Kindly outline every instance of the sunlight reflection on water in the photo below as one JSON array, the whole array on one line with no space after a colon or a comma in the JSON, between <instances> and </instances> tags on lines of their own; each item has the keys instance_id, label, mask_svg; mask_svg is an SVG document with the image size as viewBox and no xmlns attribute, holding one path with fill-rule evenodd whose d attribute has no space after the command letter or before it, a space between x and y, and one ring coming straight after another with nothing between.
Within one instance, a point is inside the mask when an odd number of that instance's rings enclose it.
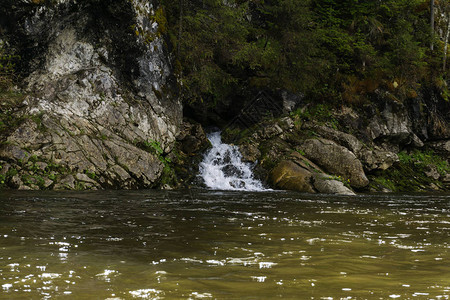
<instances>
[{"instance_id":1,"label":"sunlight reflection on water","mask_svg":"<svg viewBox=\"0 0 450 300\"><path fill-rule=\"evenodd\" d=\"M324 299L385 298L450 299L450 195L372 195L349 197L303 195L283 192L252 193L190 191L159 192L155 191L111 191L91 193L27 193L13 192L0 194L0 299L19 298L49 298L67 295L72 299L100 298L105 299L159 299L188 298L193 299L260 298L305 298Z\"/></svg>"}]
</instances>

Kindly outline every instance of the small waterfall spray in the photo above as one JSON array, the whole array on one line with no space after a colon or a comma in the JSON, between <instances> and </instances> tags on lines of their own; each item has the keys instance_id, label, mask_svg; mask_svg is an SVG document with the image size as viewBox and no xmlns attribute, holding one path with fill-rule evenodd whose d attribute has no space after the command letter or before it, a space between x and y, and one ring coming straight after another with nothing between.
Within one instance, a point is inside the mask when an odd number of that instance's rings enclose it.
<instances>
[{"instance_id":1,"label":"small waterfall spray","mask_svg":"<svg viewBox=\"0 0 450 300\"><path fill-rule=\"evenodd\" d=\"M237 146L234 146L222 143L220 132L215 132L208 135L208 138L213 146L205 155L199 167L200 169L200 175L208 188L222 190L236 190L257 191L261 191L265 190L262 184L259 180L254 179L250 164L242 162L242 156Z\"/></svg>"}]
</instances>

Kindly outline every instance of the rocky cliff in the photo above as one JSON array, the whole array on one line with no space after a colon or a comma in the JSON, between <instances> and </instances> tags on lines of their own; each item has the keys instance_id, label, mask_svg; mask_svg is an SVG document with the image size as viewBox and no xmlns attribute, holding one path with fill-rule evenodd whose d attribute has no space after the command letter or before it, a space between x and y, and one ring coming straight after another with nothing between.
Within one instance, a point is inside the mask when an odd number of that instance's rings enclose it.
<instances>
[{"instance_id":1,"label":"rocky cliff","mask_svg":"<svg viewBox=\"0 0 450 300\"><path fill-rule=\"evenodd\" d=\"M182 106L176 96L176 87L164 37L164 16L156 1L126 0L103 0L81 1L69 0L47 1L33 0L29 1L3 1L0 18L3 43L8 43L21 58L17 65L22 77L20 91L23 96L6 107L2 105L2 114L9 114L8 130L2 136L0 151L2 184L13 188L26 189L144 188L157 186L165 167L165 156L172 151L182 118Z\"/></svg>"},{"instance_id":2,"label":"rocky cliff","mask_svg":"<svg viewBox=\"0 0 450 300\"><path fill-rule=\"evenodd\" d=\"M285 113L276 118L258 122L249 127L235 126L233 124L245 124L248 117L248 111L259 111L250 107L239 115L230 127L226 129L226 141L239 144L244 157L247 161L258 162L257 173L273 188L286 189L312 193L326 193L351 194L355 191L394 191L403 192L448 190L450 181L450 103L436 96L430 97L423 94L404 102L395 99L389 91L377 90L377 101L356 106L332 106L328 104L308 103L307 99L297 102L290 113Z\"/></svg>"}]
</instances>

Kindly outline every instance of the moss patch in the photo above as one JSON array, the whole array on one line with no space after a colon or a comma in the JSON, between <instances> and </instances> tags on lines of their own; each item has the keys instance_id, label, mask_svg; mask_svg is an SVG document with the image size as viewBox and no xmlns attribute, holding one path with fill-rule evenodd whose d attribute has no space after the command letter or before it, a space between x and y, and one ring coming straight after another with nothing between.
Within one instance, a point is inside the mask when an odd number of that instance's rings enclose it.
<instances>
[{"instance_id":1,"label":"moss patch","mask_svg":"<svg viewBox=\"0 0 450 300\"><path fill-rule=\"evenodd\" d=\"M326 125L332 128L337 130L339 126L339 121L334 117L333 110L331 106L327 104L318 104L313 106L300 108L291 113L291 116L294 117L296 125L300 125L303 121L314 121L322 125Z\"/></svg>"},{"instance_id":2,"label":"moss patch","mask_svg":"<svg viewBox=\"0 0 450 300\"><path fill-rule=\"evenodd\" d=\"M25 161L20 161L16 164L3 162L0 163L0 171L3 170L2 174L0 174L0 189L17 188L16 183L13 182L13 178L17 176L24 185L43 190L51 189L58 180L63 176L69 174L69 170L64 166L48 160L44 158L33 155Z\"/></svg>"},{"instance_id":3,"label":"moss patch","mask_svg":"<svg viewBox=\"0 0 450 300\"><path fill-rule=\"evenodd\" d=\"M426 173L431 168L435 168L442 178L445 174L450 172L450 167L447 162L440 157L436 155L431 151L422 151L416 150L410 153L402 152L398 154L399 158L399 162L392 167L384 171L378 171L368 177L371 179L371 188L378 190L381 188L385 188L395 192L414 192L432 190L431 186L435 186L441 189L445 189L442 183L439 179L435 179L426 175Z\"/></svg>"}]
</instances>

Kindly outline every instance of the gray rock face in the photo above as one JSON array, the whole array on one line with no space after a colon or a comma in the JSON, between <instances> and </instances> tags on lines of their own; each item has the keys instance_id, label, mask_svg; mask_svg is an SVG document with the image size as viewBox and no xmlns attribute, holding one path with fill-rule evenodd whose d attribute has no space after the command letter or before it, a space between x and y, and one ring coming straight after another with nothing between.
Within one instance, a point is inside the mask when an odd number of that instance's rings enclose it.
<instances>
[{"instance_id":1,"label":"gray rock face","mask_svg":"<svg viewBox=\"0 0 450 300\"><path fill-rule=\"evenodd\" d=\"M389 168L396 162L398 162L398 155L392 152L379 149L368 149L366 148L358 153L358 157L362 163L366 171L381 170L385 170Z\"/></svg>"},{"instance_id":2,"label":"gray rock face","mask_svg":"<svg viewBox=\"0 0 450 300\"><path fill-rule=\"evenodd\" d=\"M5 160L18 163L32 156L45 163L54 163L62 166L71 174L88 172L96 173L95 180L99 186L121 188L150 187L155 185L164 167L155 151L141 146L151 141L163 150L165 155L172 150L182 117L182 107L178 99L167 91L173 90L170 63L165 52L164 44L153 16L157 10L156 1L126 0L107 2L66 0L50 5L18 5L12 9L26 11L25 16L18 19L21 44L17 45L22 51L32 53L33 57L28 57L29 74L25 81L28 95L24 103L25 109L22 113L26 120L7 138L6 143L0 150L0 157ZM76 188L76 184L66 180L56 187ZM73 181L93 184L78 176Z\"/></svg>"},{"instance_id":3,"label":"gray rock face","mask_svg":"<svg viewBox=\"0 0 450 300\"><path fill-rule=\"evenodd\" d=\"M308 158L330 173L342 176L346 181L347 179L352 187L361 188L367 186L369 182L365 174L361 163L355 155L346 148L338 145L330 140L322 139L307 139L299 146Z\"/></svg>"},{"instance_id":4,"label":"gray rock face","mask_svg":"<svg viewBox=\"0 0 450 300\"><path fill-rule=\"evenodd\" d=\"M341 146L343 146L352 152L361 162L363 164L364 170L368 171L379 170L385 170L392 166L396 162L398 161L398 156L394 153L377 147L374 149L370 149L362 144L355 136L328 127L311 124L305 124L304 128L307 129L312 130L321 137L332 141Z\"/></svg>"},{"instance_id":5,"label":"gray rock face","mask_svg":"<svg viewBox=\"0 0 450 300\"><path fill-rule=\"evenodd\" d=\"M355 137L353 135L342 132L325 126L321 126L307 123L304 127L304 129L314 130L317 134L326 139L331 140L338 144L343 146L355 154L357 154L363 148L363 144Z\"/></svg>"},{"instance_id":6,"label":"gray rock face","mask_svg":"<svg viewBox=\"0 0 450 300\"><path fill-rule=\"evenodd\" d=\"M366 135L372 140L384 141L384 147L391 152L399 152L400 148L405 145L409 145L420 148L424 145L418 136L414 133L413 124L408 114L408 111L403 104L384 99L384 106L379 115L374 115L366 128Z\"/></svg>"}]
</instances>

